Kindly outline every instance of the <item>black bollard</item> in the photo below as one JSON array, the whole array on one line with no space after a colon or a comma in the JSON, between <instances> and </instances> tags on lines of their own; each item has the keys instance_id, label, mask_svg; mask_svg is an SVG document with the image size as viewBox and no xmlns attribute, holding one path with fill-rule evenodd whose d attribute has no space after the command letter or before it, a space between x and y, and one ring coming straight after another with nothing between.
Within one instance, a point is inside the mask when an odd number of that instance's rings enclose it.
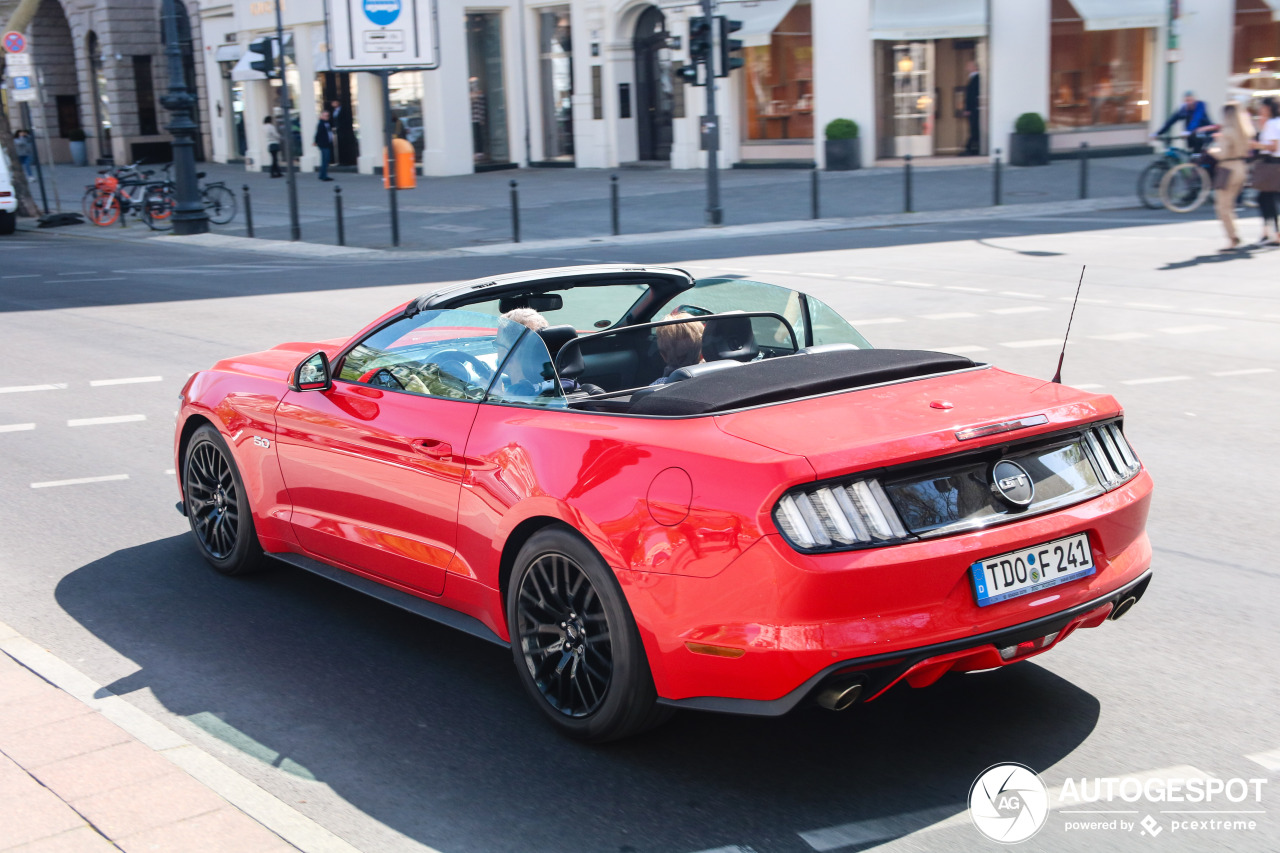
<instances>
[{"instance_id":1,"label":"black bollard","mask_svg":"<svg viewBox=\"0 0 1280 853\"><path fill-rule=\"evenodd\" d=\"M615 237L620 234L620 215L619 194L618 175L611 175L611 213L612 233Z\"/></svg>"},{"instance_id":2,"label":"black bollard","mask_svg":"<svg viewBox=\"0 0 1280 853\"><path fill-rule=\"evenodd\" d=\"M254 227L249 184L242 185L246 225L246 233L248 237L254 238Z\"/></svg>"},{"instance_id":3,"label":"black bollard","mask_svg":"<svg viewBox=\"0 0 1280 853\"><path fill-rule=\"evenodd\" d=\"M904 156L904 212L909 213L913 212L912 193L912 184L911 155L906 153Z\"/></svg>"},{"instance_id":4,"label":"black bollard","mask_svg":"<svg viewBox=\"0 0 1280 853\"><path fill-rule=\"evenodd\" d=\"M510 195L512 224L513 242L517 243L521 242L520 233L520 224L517 181L513 179L510 182Z\"/></svg>"},{"instance_id":5,"label":"black bollard","mask_svg":"<svg viewBox=\"0 0 1280 853\"><path fill-rule=\"evenodd\" d=\"M997 148L994 153L995 157L993 163L993 206L1000 206L1002 203L1002 176L1001 149Z\"/></svg>"},{"instance_id":6,"label":"black bollard","mask_svg":"<svg viewBox=\"0 0 1280 853\"><path fill-rule=\"evenodd\" d=\"M338 245L345 246L345 235L343 211L343 205L340 185L335 185L334 189L335 193L334 197Z\"/></svg>"},{"instance_id":7,"label":"black bollard","mask_svg":"<svg viewBox=\"0 0 1280 853\"><path fill-rule=\"evenodd\" d=\"M815 220L820 218L819 176L816 166L811 172L811 218Z\"/></svg>"},{"instance_id":8,"label":"black bollard","mask_svg":"<svg viewBox=\"0 0 1280 853\"><path fill-rule=\"evenodd\" d=\"M1080 151L1079 158L1080 162L1079 181L1079 199L1086 199L1088 196L1088 142L1082 142L1080 146Z\"/></svg>"}]
</instances>

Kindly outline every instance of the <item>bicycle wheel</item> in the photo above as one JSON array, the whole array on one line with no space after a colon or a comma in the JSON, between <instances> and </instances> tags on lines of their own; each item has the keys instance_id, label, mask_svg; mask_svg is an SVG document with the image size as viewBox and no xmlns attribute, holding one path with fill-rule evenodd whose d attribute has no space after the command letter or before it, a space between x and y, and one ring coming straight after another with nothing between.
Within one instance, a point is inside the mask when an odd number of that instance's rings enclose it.
<instances>
[{"instance_id":1,"label":"bicycle wheel","mask_svg":"<svg viewBox=\"0 0 1280 853\"><path fill-rule=\"evenodd\" d=\"M171 186L161 186L148 190L142 204L142 217L150 229L160 231L166 231L172 229L173 225L172 215L176 205Z\"/></svg>"},{"instance_id":2,"label":"bicycle wheel","mask_svg":"<svg viewBox=\"0 0 1280 853\"><path fill-rule=\"evenodd\" d=\"M93 217L92 209L99 191L93 186L88 186L82 198L82 210L86 219L92 221Z\"/></svg>"},{"instance_id":3,"label":"bicycle wheel","mask_svg":"<svg viewBox=\"0 0 1280 853\"><path fill-rule=\"evenodd\" d=\"M121 210L118 198L113 192L106 194L99 194L94 200L89 212L90 221L99 226L108 226L114 224L119 217Z\"/></svg>"},{"instance_id":4,"label":"bicycle wheel","mask_svg":"<svg viewBox=\"0 0 1280 853\"><path fill-rule=\"evenodd\" d=\"M1161 208L1160 189L1160 183L1170 168L1168 162L1163 158L1148 165L1140 174L1137 185L1137 194L1140 201L1144 206L1150 209L1157 209Z\"/></svg>"},{"instance_id":5,"label":"bicycle wheel","mask_svg":"<svg viewBox=\"0 0 1280 853\"><path fill-rule=\"evenodd\" d=\"M216 224L228 224L236 215L236 199L234 193L223 184L212 184L205 187L202 192L202 198L209 220Z\"/></svg>"},{"instance_id":6,"label":"bicycle wheel","mask_svg":"<svg viewBox=\"0 0 1280 853\"><path fill-rule=\"evenodd\" d=\"M1185 163L1177 166L1170 170L1160 182L1160 197L1165 208L1176 213L1185 213L1193 211L1203 204L1208 197L1211 189L1211 182L1208 172L1202 167L1192 163Z\"/></svg>"}]
</instances>

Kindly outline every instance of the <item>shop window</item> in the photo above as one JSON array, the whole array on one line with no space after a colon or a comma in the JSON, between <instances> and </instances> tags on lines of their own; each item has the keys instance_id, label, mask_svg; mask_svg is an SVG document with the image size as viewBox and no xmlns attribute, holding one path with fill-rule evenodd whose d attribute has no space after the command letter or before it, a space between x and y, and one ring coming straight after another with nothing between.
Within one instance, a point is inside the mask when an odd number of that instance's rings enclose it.
<instances>
[{"instance_id":1,"label":"shop window","mask_svg":"<svg viewBox=\"0 0 1280 853\"><path fill-rule=\"evenodd\" d=\"M502 23L501 14L496 12L466 14L469 82L474 159L477 165L506 164L510 159L503 60Z\"/></svg>"},{"instance_id":2,"label":"shop window","mask_svg":"<svg viewBox=\"0 0 1280 853\"><path fill-rule=\"evenodd\" d=\"M555 160L570 161L574 158L572 103L573 87L570 11L567 5L539 11L539 36L541 91L542 101L543 159L549 161Z\"/></svg>"},{"instance_id":3,"label":"shop window","mask_svg":"<svg viewBox=\"0 0 1280 853\"><path fill-rule=\"evenodd\" d=\"M1277 54L1280 50L1280 22L1272 21L1272 9L1262 0L1236 0L1232 65L1232 74L1246 74L1280 70ZM1257 88L1274 88L1274 84L1268 82L1264 84L1258 84ZM1255 88L1245 82L1240 88Z\"/></svg>"},{"instance_id":4,"label":"shop window","mask_svg":"<svg viewBox=\"0 0 1280 853\"><path fill-rule=\"evenodd\" d=\"M1051 35L1051 98L1049 126L1055 130L1145 123L1149 120L1152 85L1150 59L1154 32L1147 28L1089 31L1068 0L1052 0L1053 17Z\"/></svg>"},{"instance_id":5,"label":"shop window","mask_svg":"<svg viewBox=\"0 0 1280 853\"><path fill-rule=\"evenodd\" d=\"M159 133L152 69L152 57L148 55L134 55L132 59L135 92L140 135L155 135Z\"/></svg>"},{"instance_id":6,"label":"shop window","mask_svg":"<svg viewBox=\"0 0 1280 853\"><path fill-rule=\"evenodd\" d=\"M810 4L799 1L775 29L768 46L745 47L744 85L746 140L793 139L813 139L813 49Z\"/></svg>"},{"instance_id":7,"label":"shop window","mask_svg":"<svg viewBox=\"0 0 1280 853\"><path fill-rule=\"evenodd\" d=\"M71 131L81 129L78 100L76 95L56 95L56 111L60 138L67 138Z\"/></svg>"}]
</instances>

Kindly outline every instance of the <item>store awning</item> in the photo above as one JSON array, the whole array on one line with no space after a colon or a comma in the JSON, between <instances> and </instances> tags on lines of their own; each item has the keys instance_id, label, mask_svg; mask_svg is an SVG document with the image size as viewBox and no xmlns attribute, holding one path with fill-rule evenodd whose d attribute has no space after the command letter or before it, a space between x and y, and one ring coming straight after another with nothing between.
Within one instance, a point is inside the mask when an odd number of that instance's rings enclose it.
<instances>
[{"instance_id":1,"label":"store awning","mask_svg":"<svg viewBox=\"0 0 1280 853\"><path fill-rule=\"evenodd\" d=\"M873 0L871 28L873 38L878 40L913 41L942 38L962 38L987 36L986 0Z\"/></svg>"},{"instance_id":2,"label":"store awning","mask_svg":"<svg viewBox=\"0 0 1280 853\"><path fill-rule=\"evenodd\" d=\"M1168 11L1167 0L1069 0L1084 23L1085 30L1091 31L1159 27L1166 22Z\"/></svg>"},{"instance_id":3,"label":"store awning","mask_svg":"<svg viewBox=\"0 0 1280 853\"><path fill-rule=\"evenodd\" d=\"M220 62L237 62L243 54L244 50L242 46L235 44L222 44L217 47L215 51L215 61Z\"/></svg>"},{"instance_id":4,"label":"store awning","mask_svg":"<svg viewBox=\"0 0 1280 853\"><path fill-rule=\"evenodd\" d=\"M721 0L718 6L719 13L733 20L742 21L743 27L731 37L742 40L745 47L757 47L769 45L773 32L790 11L795 4L795 0Z\"/></svg>"},{"instance_id":5,"label":"store awning","mask_svg":"<svg viewBox=\"0 0 1280 853\"><path fill-rule=\"evenodd\" d=\"M258 54L246 50L240 57L236 64L231 71L231 79L235 81L263 80L267 79L265 74L252 68L250 63L256 59L260 58Z\"/></svg>"}]
</instances>

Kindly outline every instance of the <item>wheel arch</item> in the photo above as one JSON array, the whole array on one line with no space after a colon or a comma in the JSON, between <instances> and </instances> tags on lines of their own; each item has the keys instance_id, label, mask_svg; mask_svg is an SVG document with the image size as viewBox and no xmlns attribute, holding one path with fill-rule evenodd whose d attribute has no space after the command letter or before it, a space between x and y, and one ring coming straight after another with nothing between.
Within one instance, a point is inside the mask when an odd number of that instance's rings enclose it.
<instances>
[{"instance_id":1,"label":"wheel arch","mask_svg":"<svg viewBox=\"0 0 1280 853\"><path fill-rule=\"evenodd\" d=\"M498 582L498 591L503 605L502 616L504 623L506 622L506 609L509 579L514 569L515 559L526 542L541 530L554 525L560 525L572 529L563 519L551 516L540 515L524 519L513 529L504 542L499 561ZM506 625L508 632L511 626Z\"/></svg>"},{"instance_id":2,"label":"wheel arch","mask_svg":"<svg viewBox=\"0 0 1280 853\"><path fill-rule=\"evenodd\" d=\"M182 466L187 448L194 432L204 425L209 425L218 430L218 425L202 414L192 414L185 421L179 434L176 457L176 466L179 482L179 486L185 498L185 488L182 481Z\"/></svg>"}]
</instances>

